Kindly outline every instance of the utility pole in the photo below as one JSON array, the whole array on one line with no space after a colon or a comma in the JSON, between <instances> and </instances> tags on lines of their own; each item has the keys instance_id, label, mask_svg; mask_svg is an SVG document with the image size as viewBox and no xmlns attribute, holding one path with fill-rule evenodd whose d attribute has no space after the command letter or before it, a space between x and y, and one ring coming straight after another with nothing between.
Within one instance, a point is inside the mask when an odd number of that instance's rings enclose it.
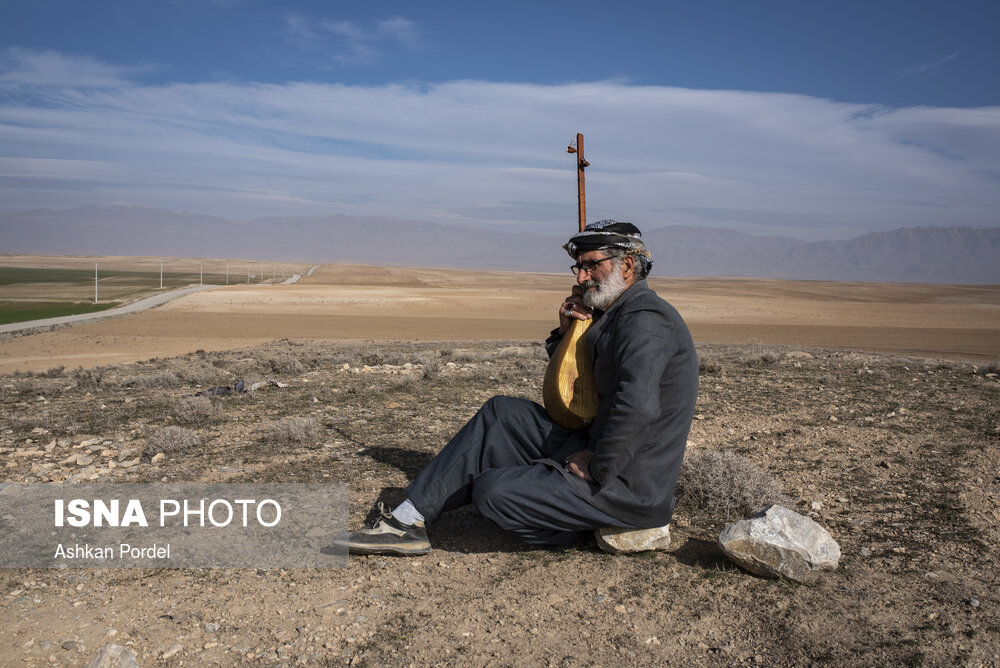
<instances>
[{"instance_id":1,"label":"utility pole","mask_svg":"<svg viewBox=\"0 0 1000 668\"><path fill-rule=\"evenodd\" d=\"M567 153L577 154L578 158L577 164L578 196L578 217L579 231L582 232L586 226L586 208L585 181L584 170L591 164L584 159L584 135L577 132L575 142L567 146Z\"/></svg>"},{"instance_id":2,"label":"utility pole","mask_svg":"<svg viewBox=\"0 0 1000 668\"><path fill-rule=\"evenodd\" d=\"M203 263L199 262L200 270L200 274L199 285L203 285Z\"/></svg>"},{"instance_id":3,"label":"utility pole","mask_svg":"<svg viewBox=\"0 0 1000 668\"><path fill-rule=\"evenodd\" d=\"M98 263L95 262L95 297L94 301L95 305L98 304Z\"/></svg>"},{"instance_id":4,"label":"utility pole","mask_svg":"<svg viewBox=\"0 0 1000 668\"><path fill-rule=\"evenodd\" d=\"M226 284L228 287L229 283L229 264L227 261L226 268Z\"/></svg>"}]
</instances>

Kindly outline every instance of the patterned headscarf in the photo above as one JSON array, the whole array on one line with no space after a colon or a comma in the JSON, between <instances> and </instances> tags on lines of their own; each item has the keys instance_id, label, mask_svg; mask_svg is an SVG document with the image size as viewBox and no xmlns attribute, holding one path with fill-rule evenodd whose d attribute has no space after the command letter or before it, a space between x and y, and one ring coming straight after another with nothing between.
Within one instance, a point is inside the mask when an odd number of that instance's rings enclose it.
<instances>
[{"instance_id":1,"label":"patterned headscarf","mask_svg":"<svg viewBox=\"0 0 1000 668\"><path fill-rule=\"evenodd\" d=\"M605 219L587 225L584 230L570 239L563 247L572 258L576 259L580 253L597 250L616 249L635 256L639 264L638 277L642 279L647 277L652 267L653 262L650 254L641 238L641 232L631 223Z\"/></svg>"}]
</instances>

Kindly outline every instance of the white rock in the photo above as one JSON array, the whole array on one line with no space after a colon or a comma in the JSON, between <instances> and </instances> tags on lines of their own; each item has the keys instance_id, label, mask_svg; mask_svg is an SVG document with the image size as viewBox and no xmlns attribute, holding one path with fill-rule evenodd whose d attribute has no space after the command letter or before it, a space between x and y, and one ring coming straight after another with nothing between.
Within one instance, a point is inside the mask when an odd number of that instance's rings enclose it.
<instances>
[{"instance_id":1,"label":"white rock","mask_svg":"<svg viewBox=\"0 0 1000 668\"><path fill-rule=\"evenodd\" d=\"M768 577L781 577L800 582L813 582L822 570L837 570L841 553L839 546L826 530L809 518L778 505L774 505L748 518L727 526L719 536L720 547L731 560L752 573Z\"/></svg>"},{"instance_id":2,"label":"white rock","mask_svg":"<svg viewBox=\"0 0 1000 668\"><path fill-rule=\"evenodd\" d=\"M132 651L120 645L109 643L102 646L93 660L87 664L85 668L139 668L139 664L137 660L137 655Z\"/></svg>"},{"instance_id":3,"label":"white rock","mask_svg":"<svg viewBox=\"0 0 1000 668\"><path fill-rule=\"evenodd\" d=\"M166 458L165 453L161 452L156 453L151 459L151 464L158 464Z\"/></svg>"},{"instance_id":4,"label":"white rock","mask_svg":"<svg viewBox=\"0 0 1000 668\"><path fill-rule=\"evenodd\" d=\"M619 554L668 549L670 545L669 524L661 527L645 529L627 529L614 527L602 528L595 531L595 537L600 548L607 552Z\"/></svg>"}]
</instances>

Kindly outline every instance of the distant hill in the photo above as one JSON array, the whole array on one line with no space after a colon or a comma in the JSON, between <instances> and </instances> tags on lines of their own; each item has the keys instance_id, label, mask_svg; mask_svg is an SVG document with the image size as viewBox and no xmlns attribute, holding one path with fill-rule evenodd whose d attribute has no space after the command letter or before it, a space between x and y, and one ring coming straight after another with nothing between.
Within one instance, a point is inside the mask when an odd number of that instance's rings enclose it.
<instances>
[{"instance_id":1,"label":"distant hill","mask_svg":"<svg viewBox=\"0 0 1000 668\"><path fill-rule=\"evenodd\" d=\"M565 238L519 233L505 233L419 221L338 215L307 217L273 217L241 222L210 216L127 205L110 205L58 210L37 210L0 215L0 249L3 253L153 255L192 257L251 257L318 262L347 261L374 264L544 271L557 271L569 261L560 247ZM731 276L825 280L1000 284L1000 228L980 229L948 227L903 228L864 235L851 240L809 242L783 237L761 237L726 229L673 226L646 230L644 237L654 256L656 276Z\"/></svg>"}]
</instances>

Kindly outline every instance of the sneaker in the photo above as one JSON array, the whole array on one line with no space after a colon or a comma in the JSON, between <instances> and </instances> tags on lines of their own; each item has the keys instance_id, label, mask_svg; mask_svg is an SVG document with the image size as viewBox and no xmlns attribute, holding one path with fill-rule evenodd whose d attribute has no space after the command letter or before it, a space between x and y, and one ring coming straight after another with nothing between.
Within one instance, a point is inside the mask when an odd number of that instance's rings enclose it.
<instances>
[{"instance_id":1,"label":"sneaker","mask_svg":"<svg viewBox=\"0 0 1000 668\"><path fill-rule=\"evenodd\" d=\"M358 531L351 531L345 542L350 553L359 554L393 554L403 556L429 554L431 550L424 523L420 522L410 525L404 524L391 515L383 504L379 503L380 516L368 526Z\"/></svg>"}]
</instances>

